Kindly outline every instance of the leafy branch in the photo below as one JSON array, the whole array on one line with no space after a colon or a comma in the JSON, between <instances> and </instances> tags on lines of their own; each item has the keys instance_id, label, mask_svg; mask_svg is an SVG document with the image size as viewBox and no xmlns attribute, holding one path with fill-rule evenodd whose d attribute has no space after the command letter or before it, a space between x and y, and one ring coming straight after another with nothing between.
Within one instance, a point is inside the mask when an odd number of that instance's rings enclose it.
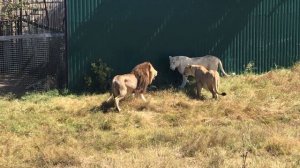
<instances>
[{"instance_id":1,"label":"leafy branch","mask_svg":"<svg viewBox=\"0 0 300 168\"><path fill-rule=\"evenodd\" d=\"M2 6L1 15L0 14L2 20L3 19L17 19L19 15L16 13L19 11L27 8L29 4L29 2L24 2L26 1L21 0L17 2L15 2L12 0L7 0L3 2Z\"/></svg>"}]
</instances>

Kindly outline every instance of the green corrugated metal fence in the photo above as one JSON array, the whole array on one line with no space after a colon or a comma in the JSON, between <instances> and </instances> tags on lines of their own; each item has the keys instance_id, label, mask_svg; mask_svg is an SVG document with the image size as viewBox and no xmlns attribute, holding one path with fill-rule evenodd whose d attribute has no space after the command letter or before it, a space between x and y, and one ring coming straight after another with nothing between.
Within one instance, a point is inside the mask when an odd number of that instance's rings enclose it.
<instances>
[{"instance_id":1,"label":"green corrugated metal fence","mask_svg":"<svg viewBox=\"0 0 300 168\"><path fill-rule=\"evenodd\" d=\"M161 84L169 84L173 81L180 81L179 75L169 70L168 55L202 56L208 54L215 55L222 59L225 71L239 73L244 71L246 64L252 61L258 73L270 70L276 66L289 66L300 59L299 49L300 45L299 23L300 17L300 0L294 0L168 0L71 0L67 1L68 63L69 84L70 88L77 89L82 85L84 75L91 61L100 58L109 64L117 74L129 72L135 65L144 61L151 61L158 70L159 75L155 82Z\"/></svg>"}]
</instances>

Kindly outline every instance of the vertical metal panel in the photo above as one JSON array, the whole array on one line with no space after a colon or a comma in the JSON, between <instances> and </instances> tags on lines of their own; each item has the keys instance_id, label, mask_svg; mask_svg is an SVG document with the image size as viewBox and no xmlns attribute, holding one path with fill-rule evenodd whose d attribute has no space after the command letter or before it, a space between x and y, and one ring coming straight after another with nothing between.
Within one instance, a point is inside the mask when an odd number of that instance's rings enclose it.
<instances>
[{"instance_id":1,"label":"vertical metal panel","mask_svg":"<svg viewBox=\"0 0 300 168\"><path fill-rule=\"evenodd\" d=\"M257 73L265 72L276 66L289 66L300 59L300 39L299 35L300 5L300 0L254 0L248 1L196 0L166 0L162 1L144 0L131 0L127 1L117 0L73 0L67 1L68 13L68 32L69 84L71 88L78 88L83 82L83 77L87 70L91 61L101 58L111 66L116 74L129 72L133 66L144 61L151 61L160 73L156 81L158 83L169 83L175 79L180 80L178 75L168 69L169 65L168 60L168 55L186 55L193 57L211 54L220 57L223 62L226 71L242 73L249 62L253 61Z\"/></svg>"}]
</instances>

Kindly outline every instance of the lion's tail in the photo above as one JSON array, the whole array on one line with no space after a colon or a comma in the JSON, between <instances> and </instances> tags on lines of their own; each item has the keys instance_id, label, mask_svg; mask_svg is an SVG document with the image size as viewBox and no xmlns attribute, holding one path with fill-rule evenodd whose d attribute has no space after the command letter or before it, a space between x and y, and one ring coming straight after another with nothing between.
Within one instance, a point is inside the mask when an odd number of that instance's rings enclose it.
<instances>
[{"instance_id":1,"label":"lion's tail","mask_svg":"<svg viewBox=\"0 0 300 168\"><path fill-rule=\"evenodd\" d=\"M111 92L109 98L105 101L108 102L112 102L110 101L114 100L118 93L119 92L117 88L118 86L118 85L113 79L111 86Z\"/></svg>"},{"instance_id":2,"label":"lion's tail","mask_svg":"<svg viewBox=\"0 0 300 168\"><path fill-rule=\"evenodd\" d=\"M214 88L217 94L220 95L225 96L228 95L224 92L221 93L218 91L219 87L219 80L218 82L217 77L214 77L215 87L216 88ZM216 75L218 76L219 79L219 77L218 72Z\"/></svg>"},{"instance_id":3,"label":"lion's tail","mask_svg":"<svg viewBox=\"0 0 300 168\"><path fill-rule=\"evenodd\" d=\"M112 88L111 93L113 97L115 97L119 95L120 93L119 89L120 91L119 87L120 89L120 84L117 82L119 81L114 78L112 81L112 83L111 90Z\"/></svg>"},{"instance_id":4,"label":"lion's tail","mask_svg":"<svg viewBox=\"0 0 300 168\"><path fill-rule=\"evenodd\" d=\"M224 96L228 95L224 92L221 93L217 92L217 94Z\"/></svg>"},{"instance_id":5,"label":"lion's tail","mask_svg":"<svg viewBox=\"0 0 300 168\"><path fill-rule=\"evenodd\" d=\"M223 75L227 76L231 76L227 74L223 68L223 66L221 60L219 58L219 63L218 63L221 71Z\"/></svg>"}]
</instances>

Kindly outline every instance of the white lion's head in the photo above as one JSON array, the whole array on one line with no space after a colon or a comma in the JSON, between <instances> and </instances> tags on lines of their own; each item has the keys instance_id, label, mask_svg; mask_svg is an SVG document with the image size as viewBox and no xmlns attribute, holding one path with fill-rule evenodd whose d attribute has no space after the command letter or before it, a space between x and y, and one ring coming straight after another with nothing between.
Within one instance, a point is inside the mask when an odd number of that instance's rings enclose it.
<instances>
[{"instance_id":1,"label":"white lion's head","mask_svg":"<svg viewBox=\"0 0 300 168\"><path fill-rule=\"evenodd\" d=\"M173 70L175 70L180 64L179 60L178 62L178 57L175 57L169 56L170 65L170 69Z\"/></svg>"}]
</instances>

